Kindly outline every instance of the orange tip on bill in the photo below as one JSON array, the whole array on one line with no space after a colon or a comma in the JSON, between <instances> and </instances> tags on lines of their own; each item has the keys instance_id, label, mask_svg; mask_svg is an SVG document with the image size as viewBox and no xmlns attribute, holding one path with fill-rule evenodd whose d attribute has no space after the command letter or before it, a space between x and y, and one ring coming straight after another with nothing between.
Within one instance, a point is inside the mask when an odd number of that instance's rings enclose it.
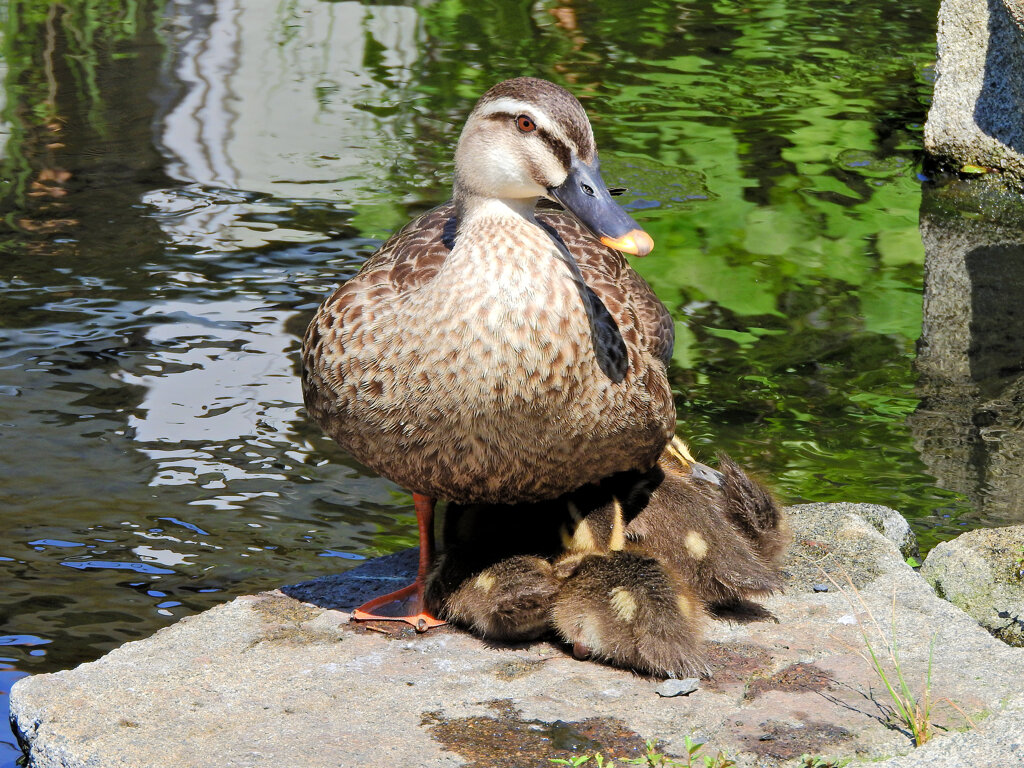
<instances>
[{"instance_id":1,"label":"orange tip on bill","mask_svg":"<svg viewBox=\"0 0 1024 768\"><path fill-rule=\"evenodd\" d=\"M607 236L600 237L601 242L606 245L622 252L638 256L644 256L651 252L654 246L652 238L645 232L639 229L634 229L618 239Z\"/></svg>"}]
</instances>

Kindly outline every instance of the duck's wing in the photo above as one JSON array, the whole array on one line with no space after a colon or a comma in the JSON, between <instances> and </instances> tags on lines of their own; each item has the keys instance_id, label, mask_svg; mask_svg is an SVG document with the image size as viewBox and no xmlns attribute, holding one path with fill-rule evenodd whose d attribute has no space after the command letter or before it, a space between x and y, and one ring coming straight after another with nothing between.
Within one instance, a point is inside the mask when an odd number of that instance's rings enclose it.
<instances>
[{"instance_id":1,"label":"duck's wing","mask_svg":"<svg viewBox=\"0 0 1024 768\"><path fill-rule=\"evenodd\" d=\"M414 289L434 279L450 251L455 229L454 205L447 203L420 215L390 237L363 265L358 274L338 287L321 305L307 331L304 343L306 369L311 372L320 356L322 344L359 342L358 336L369 322L373 307L386 305L396 296ZM344 334L342 340L338 340L338 334Z\"/></svg>"},{"instance_id":2,"label":"duck's wing","mask_svg":"<svg viewBox=\"0 0 1024 768\"><path fill-rule=\"evenodd\" d=\"M422 214L390 237L365 263L353 282L359 285L374 285L379 290L390 290L396 293L412 290L434 278L450 251L454 241L456 222L453 203L448 202Z\"/></svg>"},{"instance_id":3,"label":"duck's wing","mask_svg":"<svg viewBox=\"0 0 1024 768\"><path fill-rule=\"evenodd\" d=\"M577 263L586 283L601 300L619 326L619 331L628 345L635 345L662 361L667 366L671 359L674 343L674 322L668 311L643 278L633 270L619 252L600 243L576 219L566 212L543 209L537 212L539 220L554 228ZM630 338L635 333L638 338Z\"/></svg>"},{"instance_id":4,"label":"duck's wing","mask_svg":"<svg viewBox=\"0 0 1024 768\"><path fill-rule=\"evenodd\" d=\"M454 233L454 205L446 204L422 214L393 235L365 263L359 273L339 287L322 303L307 329L303 342L303 365L302 382L305 404L311 415L338 441L345 398L342 394L347 368L334 364L330 350L373 345L375 308L389 305L397 296L417 288L435 277L450 251L451 238L448 233Z\"/></svg>"}]
</instances>

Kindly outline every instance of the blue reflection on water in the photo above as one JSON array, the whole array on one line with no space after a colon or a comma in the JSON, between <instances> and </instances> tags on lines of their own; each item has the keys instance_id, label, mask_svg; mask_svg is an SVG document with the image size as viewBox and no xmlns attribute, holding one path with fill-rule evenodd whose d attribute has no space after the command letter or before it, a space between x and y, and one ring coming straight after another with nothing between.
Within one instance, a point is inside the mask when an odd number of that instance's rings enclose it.
<instances>
[{"instance_id":1,"label":"blue reflection on water","mask_svg":"<svg viewBox=\"0 0 1024 768\"><path fill-rule=\"evenodd\" d=\"M170 522L192 531L200 535L210 535L208 532L191 523L186 522L172 517L159 517L158 520Z\"/></svg>"},{"instance_id":2,"label":"blue reflection on water","mask_svg":"<svg viewBox=\"0 0 1024 768\"><path fill-rule=\"evenodd\" d=\"M82 542L73 542L56 539L40 539L38 540L28 542L29 545L42 548L47 546L56 547L63 547L67 548L85 546Z\"/></svg>"},{"instance_id":3,"label":"blue reflection on water","mask_svg":"<svg viewBox=\"0 0 1024 768\"><path fill-rule=\"evenodd\" d=\"M87 569L112 569L131 570L136 572L152 574L172 574L176 572L170 569L159 568L146 563L121 562L113 561L75 561L71 562L62 562L61 565L82 570Z\"/></svg>"},{"instance_id":4,"label":"blue reflection on water","mask_svg":"<svg viewBox=\"0 0 1024 768\"><path fill-rule=\"evenodd\" d=\"M358 554L329 549L317 556L323 557L335 557L353 560L365 560L366 557Z\"/></svg>"},{"instance_id":5,"label":"blue reflection on water","mask_svg":"<svg viewBox=\"0 0 1024 768\"><path fill-rule=\"evenodd\" d=\"M48 644L53 641L38 636L26 634L13 634L0 636L0 646L31 646ZM14 661L4 659L1 661Z\"/></svg>"}]
</instances>

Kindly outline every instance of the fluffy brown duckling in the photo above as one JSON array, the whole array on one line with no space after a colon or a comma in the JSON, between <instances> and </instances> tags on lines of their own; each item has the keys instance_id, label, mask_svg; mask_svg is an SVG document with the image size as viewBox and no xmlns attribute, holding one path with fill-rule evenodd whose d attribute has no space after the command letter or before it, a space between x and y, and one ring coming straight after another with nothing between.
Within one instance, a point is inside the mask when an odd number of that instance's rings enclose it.
<instances>
[{"instance_id":1,"label":"fluffy brown duckling","mask_svg":"<svg viewBox=\"0 0 1024 768\"><path fill-rule=\"evenodd\" d=\"M706 672L701 640L709 609L727 607L776 590L782 585L776 565L787 540L780 513L771 496L725 456L718 471L694 461L684 443L677 439L665 449L656 467L645 473L621 473L552 501L517 506L515 516L489 505L449 505L445 526L446 551L429 577L427 601L440 616L493 640L513 641L537 638L551 628L581 656L588 656L647 673L673 676ZM508 520L519 520L523 526L510 526Z\"/></svg>"},{"instance_id":2,"label":"fluffy brown duckling","mask_svg":"<svg viewBox=\"0 0 1024 768\"><path fill-rule=\"evenodd\" d=\"M443 535L445 545L427 579L425 591L425 606L438 617L464 627L489 640L512 642L535 639L549 629L548 615L552 599L563 581L555 575L552 560L564 551L561 528L571 523L566 502L561 498L556 500L515 506L478 504L471 505L449 504L445 513Z\"/></svg>"},{"instance_id":3,"label":"fluffy brown duckling","mask_svg":"<svg viewBox=\"0 0 1024 768\"><path fill-rule=\"evenodd\" d=\"M655 467L645 473L624 473L606 481L610 499L602 506L590 511L580 523L569 546L569 550L602 551L621 549L648 554L681 574L703 603L711 607L726 607L777 591L782 585L777 563L789 539L779 508L765 488L748 477L729 456L720 455L718 471L694 460L684 442L677 437L666 448ZM626 541L618 543L620 528Z\"/></svg>"},{"instance_id":4,"label":"fluffy brown duckling","mask_svg":"<svg viewBox=\"0 0 1024 768\"><path fill-rule=\"evenodd\" d=\"M591 658L650 674L678 677L694 674L706 675L709 671L704 659L701 640L708 615L690 586L681 575L655 558L634 552L617 550L603 554L569 555L555 565L572 569L552 599L549 614L550 623L562 640L571 646L577 659Z\"/></svg>"}]
</instances>

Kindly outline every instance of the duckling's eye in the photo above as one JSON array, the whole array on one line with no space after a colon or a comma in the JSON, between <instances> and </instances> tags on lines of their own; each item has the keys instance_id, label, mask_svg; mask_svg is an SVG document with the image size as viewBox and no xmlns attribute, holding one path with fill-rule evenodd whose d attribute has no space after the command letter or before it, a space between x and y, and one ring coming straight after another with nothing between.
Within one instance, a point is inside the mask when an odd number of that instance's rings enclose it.
<instances>
[{"instance_id":1,"label":"duckling's eye","mask_svg":"<svg viewBox=\"0 0 1024 768\"><path fill-rule=\"evenodd\" d=\"M517 127L521 132L526 133L532 132L537 128L535 123L528 115L519 115L516 119L516 123Z\"/></svg>"}]
</instances>

